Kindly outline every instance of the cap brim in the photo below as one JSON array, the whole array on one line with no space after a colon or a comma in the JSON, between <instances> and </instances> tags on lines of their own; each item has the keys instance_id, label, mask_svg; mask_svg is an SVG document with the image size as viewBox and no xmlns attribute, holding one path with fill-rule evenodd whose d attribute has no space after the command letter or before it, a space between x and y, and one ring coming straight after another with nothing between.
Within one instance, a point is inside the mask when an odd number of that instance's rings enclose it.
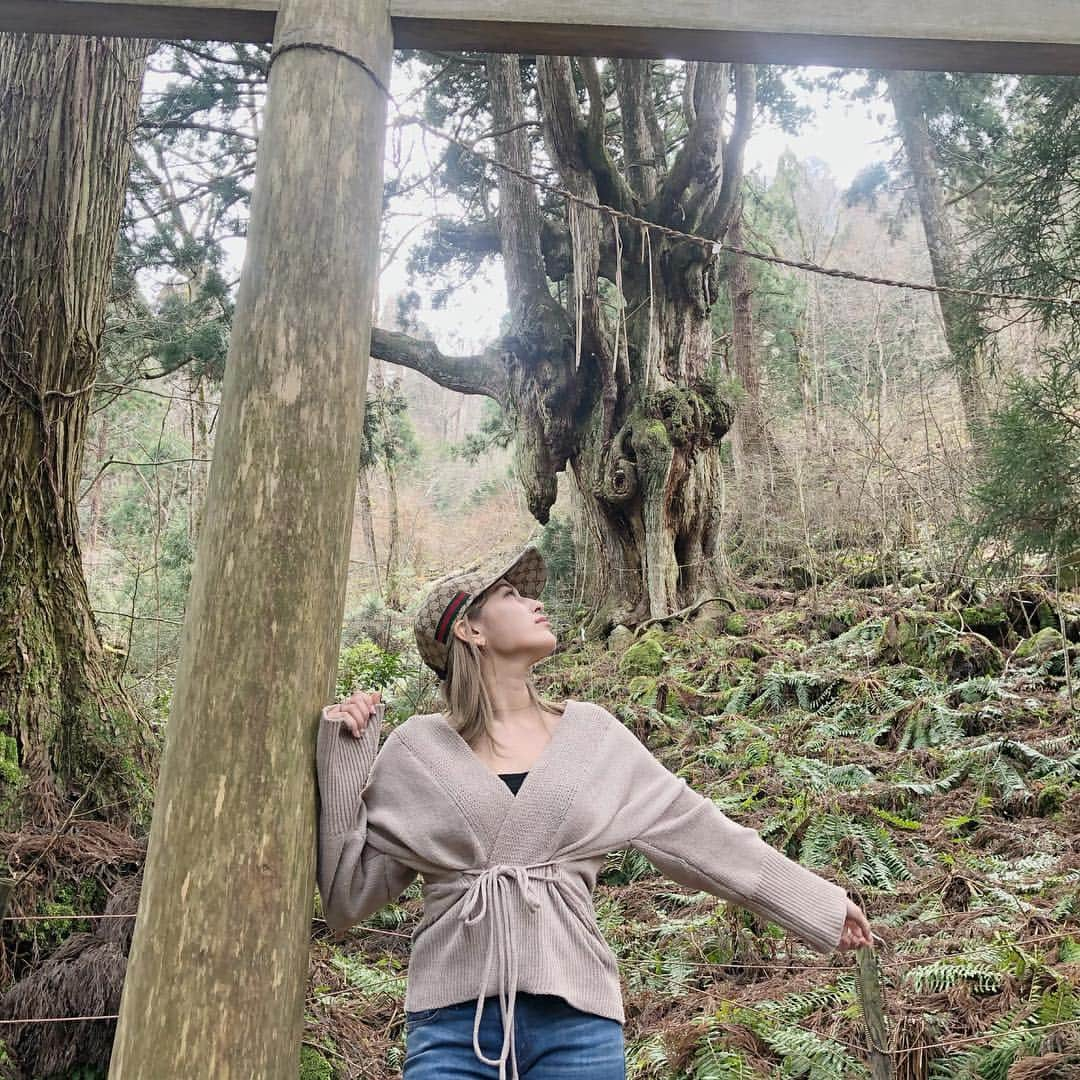
<instances>
[{"instance_id":1,"label":"cap brim","mask_svg":"<svg viewBox=\"0 0 1080 1080\"><path fill-rule=\"evenodd\" d=\"M514 558L506 568L494 575L477 591L474 599L479 597L500 580L505 578L513 584L521 594L533 598L539 598L546 582L546 565L542 554L534 544L529 544Z\"/></svg>"}]
</instances>

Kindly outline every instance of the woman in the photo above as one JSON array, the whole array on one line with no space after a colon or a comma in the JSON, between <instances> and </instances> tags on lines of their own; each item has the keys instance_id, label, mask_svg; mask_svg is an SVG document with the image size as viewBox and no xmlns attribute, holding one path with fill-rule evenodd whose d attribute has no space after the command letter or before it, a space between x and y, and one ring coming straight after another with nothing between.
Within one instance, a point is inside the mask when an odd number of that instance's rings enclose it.
<instances>
[{"instance_id":1,"label":"woman","mask_svg":"<svg viewBox=\"0 0 1080 1080\"><path fill-rule=\"evenodd\" d=\"M443 578L430 590L416 617L414 631L421 658L439 676L444 712L411 716L379 742L384 707L379 692L357 692L321 714L317 758L320 794L318 883L327 925L343 931L394 899L420 874L423 878L424 914L413 934L407 981L405 1080L519 1078L523 1080L624 1080L623 1011L617 962L595 919L591 893L608 852L633 846L674 881L730 900L784 926L820 953L872 944L869 922L843 889L787 858L663 766L623 723L600 705L571 699L558 706L538 696L531 668L554 651L556 641L539 600L547 572L540 552L531 544L497 574L475 569Z\"/></svg>"}]
</instances>

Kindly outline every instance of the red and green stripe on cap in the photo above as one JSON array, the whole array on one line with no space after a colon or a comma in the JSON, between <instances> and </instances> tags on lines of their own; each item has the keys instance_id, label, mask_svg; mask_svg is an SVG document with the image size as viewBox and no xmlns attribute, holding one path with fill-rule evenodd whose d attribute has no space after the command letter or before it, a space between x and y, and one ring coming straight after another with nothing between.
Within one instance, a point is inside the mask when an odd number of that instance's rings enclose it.
<instances>
[{"instance_id":1,"label":"red and green stripe on cap","mask_svg":"<svg viewBox=\"0 0 1080 1080\"><path fill-rule=\"evenodd\" d=\"M448 604L439 620L435 631L434 640L443 645L447 642L452 624L465 607L472 594L465 591L458 591Z\"/></svg>"}]
</instances>

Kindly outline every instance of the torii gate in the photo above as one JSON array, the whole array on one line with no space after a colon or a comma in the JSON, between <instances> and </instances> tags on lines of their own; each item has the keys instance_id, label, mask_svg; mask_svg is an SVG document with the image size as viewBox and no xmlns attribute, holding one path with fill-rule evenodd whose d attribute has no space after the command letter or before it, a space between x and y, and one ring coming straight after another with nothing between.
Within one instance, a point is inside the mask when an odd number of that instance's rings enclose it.
<instances>
[{"instance_id":1,"label":"torii gate","mask_svg":"<svg viewBox=\"0 0 1080 1080\"><path fill-rule=\"evenodd\" d=\"M313 773L316 716L333 686L344 601L366 381L382 184L385 100L378 83L389 79L393 46L898 68L1074 74L1080 71L1080 18L1075 0L906 0L683 0L677 12L659 0L547 0L189 0L0 0L0 30L215 40L274 41L276 52L257 164L247 247L230 341L220 420L142 889L110 1072L110 1079L296 1080L301 1035L314 878L315 787Z\"/></svg>"}]
</instances>

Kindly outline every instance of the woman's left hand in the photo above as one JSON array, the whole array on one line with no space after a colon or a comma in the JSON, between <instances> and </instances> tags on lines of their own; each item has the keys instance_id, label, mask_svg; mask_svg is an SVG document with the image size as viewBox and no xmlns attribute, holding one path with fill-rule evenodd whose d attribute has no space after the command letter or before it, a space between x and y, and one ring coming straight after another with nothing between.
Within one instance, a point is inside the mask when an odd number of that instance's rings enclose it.
<instances>
[{"instance_id":1,"label":"woman's left hand","mask_svg":"<svg viewBox=\"0 0 1080 1080\"><path fill-rule=\"evenodd\" d=\"M838 949L842 951L848 951L863 946L873 947L873 940L870 925L866 915L858 905L848 898L846 917Z\"/></svg>"}]
</instances>

